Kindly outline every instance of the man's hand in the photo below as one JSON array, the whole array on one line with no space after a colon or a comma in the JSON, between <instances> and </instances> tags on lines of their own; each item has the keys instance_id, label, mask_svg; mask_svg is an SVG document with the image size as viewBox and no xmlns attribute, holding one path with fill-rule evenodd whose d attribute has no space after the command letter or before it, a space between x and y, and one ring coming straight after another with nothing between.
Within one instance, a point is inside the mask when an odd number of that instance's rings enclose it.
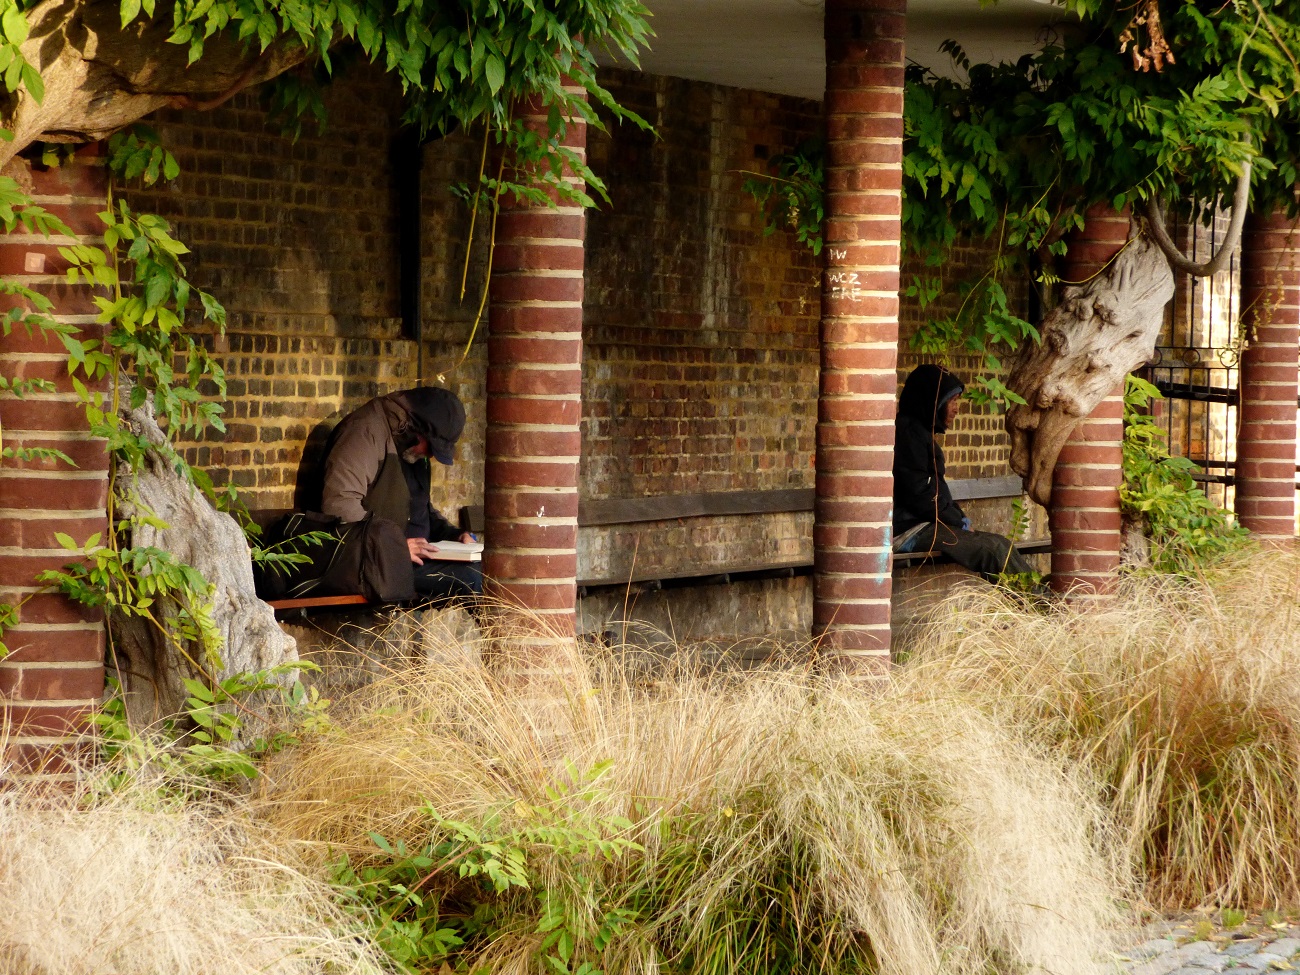
<instances>
[{"instance_id":1,"label":"man's hand","mask_svg":"<svg viewBox=\"0 0 1300 975\"><path fill-rule=\"evenodd\" d=\"M470 532L466 531L461 533L457 540L460 542L466 544L477 542L478 539Z\"/></svg>"},{"instance_id":2,"label":"man's hand","mask_svg":"<svg viewBox=\"0 0 1300 975\"><path fill-rule=\"evenodd\" d=\"M438 547L425 539L417 538L407 538L408 549L412 563L416 565L423 565L423 559L431 557L439 551Z\"/></svg>"}]
</instances>

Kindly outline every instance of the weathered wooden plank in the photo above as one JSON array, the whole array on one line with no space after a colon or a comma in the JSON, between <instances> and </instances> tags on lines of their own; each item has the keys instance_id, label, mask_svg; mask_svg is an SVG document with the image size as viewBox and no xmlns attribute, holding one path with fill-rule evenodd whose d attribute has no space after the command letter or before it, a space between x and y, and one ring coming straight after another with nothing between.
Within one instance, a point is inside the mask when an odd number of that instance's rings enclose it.
<instances>
[{"instance_id":1,"label":"weathered wooden plank","mask_svg":"<svg viewBox=\"0 0 1300 975\"><path fill-rule=\"evenodd\" d=\"M707 516L741 515L813 510L813 489L778 489L757 491L720 492L680 495L667 495L637 498L588 500L580 502L578 521L581 526L593 526Z\"/></svg>"},{"instance_id":2,"label":"weathered wooden plank","mask_svg":"<svg viewBox=\"0 0 1300 975\"><path fill-rule=\"evenodd\" d=\"M775 572L788 569L793 570L812 567L811 560L800 558L760 561L750 561L720 564L696 564L669 569L638 569L622 575L611 575L580 579L577 585L585 587L634 584L650 581L662 581L712 577L762 572Z\"/></svg>"},{"instance_id":3,"label":"weathered wooden plank","mask_svg":"<svg viewBox=\"0 0 1300 975\"><path fill-rule=\"evenodd\" d=\"M1010 476L970 479L950 479L948 483L954 499L959 501L990 498L1019 497L1024 493L1021 478L1015 475Z\"/></svg>"},{"instance_id":4,"label":"weathered wooden plank","mask_svg":"<svg viewBox=\"0 0 1300 975\"><path fill-rule=\"evenodd\" d=\"M369 601L363 595L348 595L297 598L268 601L268 605L277 610L284 609L313 608L340 606L367 605Z\"/></svg>"}]
</instances>

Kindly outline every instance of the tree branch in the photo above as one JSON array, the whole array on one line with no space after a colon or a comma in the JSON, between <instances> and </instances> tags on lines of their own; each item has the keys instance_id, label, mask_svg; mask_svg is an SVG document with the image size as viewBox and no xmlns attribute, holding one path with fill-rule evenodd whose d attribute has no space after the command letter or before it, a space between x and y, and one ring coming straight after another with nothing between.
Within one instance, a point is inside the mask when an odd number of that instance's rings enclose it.
<instances>
[{"instance_id":1,"label":"tree branch","mask_svg":"<svg viewBox=\"0 0 1300 975\"><path fill-rule=\"evenodd\" d=\"M1206 262L1198 265L1185 256L1170 237L1165 224L1163 209L1157 197L1146 200L1144 211L1153 240L1165 254L1174 270L1200 277L1213 275L1222 268L1238 243L1248 210L1251 169L1251 163L1248 159L1243 165L1234 196L1232 207L1232 215L1227 233L1217 252Z\"/></svg>"}]
</instances>

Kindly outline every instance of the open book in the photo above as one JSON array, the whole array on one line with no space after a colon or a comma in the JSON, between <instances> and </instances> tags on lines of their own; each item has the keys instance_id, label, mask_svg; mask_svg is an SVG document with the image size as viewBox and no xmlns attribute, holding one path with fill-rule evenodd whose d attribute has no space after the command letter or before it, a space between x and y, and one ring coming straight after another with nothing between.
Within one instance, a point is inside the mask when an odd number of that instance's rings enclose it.
<instances>
[{"instance_id":1,"label":"open book","mask_svg":"<svg viewBox=\"0 0 1300 975\"><path fill-rule=\"evenodd\" d=\"M438 552L428 557L434 560L469 562L481 561L481 557L484 547L483 543L479 542L464 543L457 541L439 541L432 543L438 547Z\"/></svg>"}]
</instances>

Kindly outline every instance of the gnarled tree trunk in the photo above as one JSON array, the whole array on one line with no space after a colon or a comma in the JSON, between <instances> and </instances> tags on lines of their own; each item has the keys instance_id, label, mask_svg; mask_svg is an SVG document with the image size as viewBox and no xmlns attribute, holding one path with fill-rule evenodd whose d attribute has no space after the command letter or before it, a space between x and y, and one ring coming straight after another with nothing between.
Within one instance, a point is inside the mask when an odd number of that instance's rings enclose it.
<instances>
[{"instance_id":1,"label":"gnarled tree trunk","mask_svg":"<svg viewBox=\"0 0 1300 975\"><path fill-rule=\"evenodd\" d=\"M1174 293L1174 277L1165 254L1144 235L1134 238L1105 270L1083 285L1065 288L1063 301L1048 314L1041 329L1042 343L1024 347L1006 384L1027 401L1010 407L1005 420L1012 447L1010 467L1023 477L1030 496L1045 507L1051 499L1053 472L1060 452L1073 430L1127 374L1150 360L1164 317L1164 308Z\"/></svg>"},{"instance_id":2,"label":"gnarled tree trunk","mask_svg":"<svg viewBox=\"0 0 1300 975\"><path fill-rule=\"evenodd\" d=\"M205 675L218 680L239 672L253 672L298 659L295 641L276 624L272 609L255 595L249 547L239 526L230 515L219 511L156 451L150 451L142 468L136 471L120 464L117 475L116 505L123 518L137 512L152 514L166 524L165 528L136 525L131 545L158 547L199 571L214 587L211 597L214 623L224 639L220 666ZM116 614L110 620L114 653L123 677L129 716L145 724L180 711L187 695L182 680L203 677L201 649L190 650L188 658L148 620ZM134 410L123 409L123 422L159 445L166 439L153 418L151 401ZM174 618L178 606L163 598L152 609L161 620Z\"/></svg>"},{"instance_id":3,"label":"gnarled tree trunk","mask_svg":"<svg viewBox=\"0 0 1300 975\"><path fill-rule=\"evenodd\" d=\"M0 124L15 135L11 142L0 142L0 167L34 140L79 142L96 141L166 105L200 105L219 102L245 87L263 82L300 63L307 56L304 47L278 40L260 54L255 43L249 44L218 34L208 39L201 63L188 65L188 45L166 43L172 28L170 15L138 20L123 31L119 0L44 0L26 14L31 33L21 49L25 58L41 73L46 90L40 104L26 90L10 96L0 108Z\"/></svg>"}]
</instances>

